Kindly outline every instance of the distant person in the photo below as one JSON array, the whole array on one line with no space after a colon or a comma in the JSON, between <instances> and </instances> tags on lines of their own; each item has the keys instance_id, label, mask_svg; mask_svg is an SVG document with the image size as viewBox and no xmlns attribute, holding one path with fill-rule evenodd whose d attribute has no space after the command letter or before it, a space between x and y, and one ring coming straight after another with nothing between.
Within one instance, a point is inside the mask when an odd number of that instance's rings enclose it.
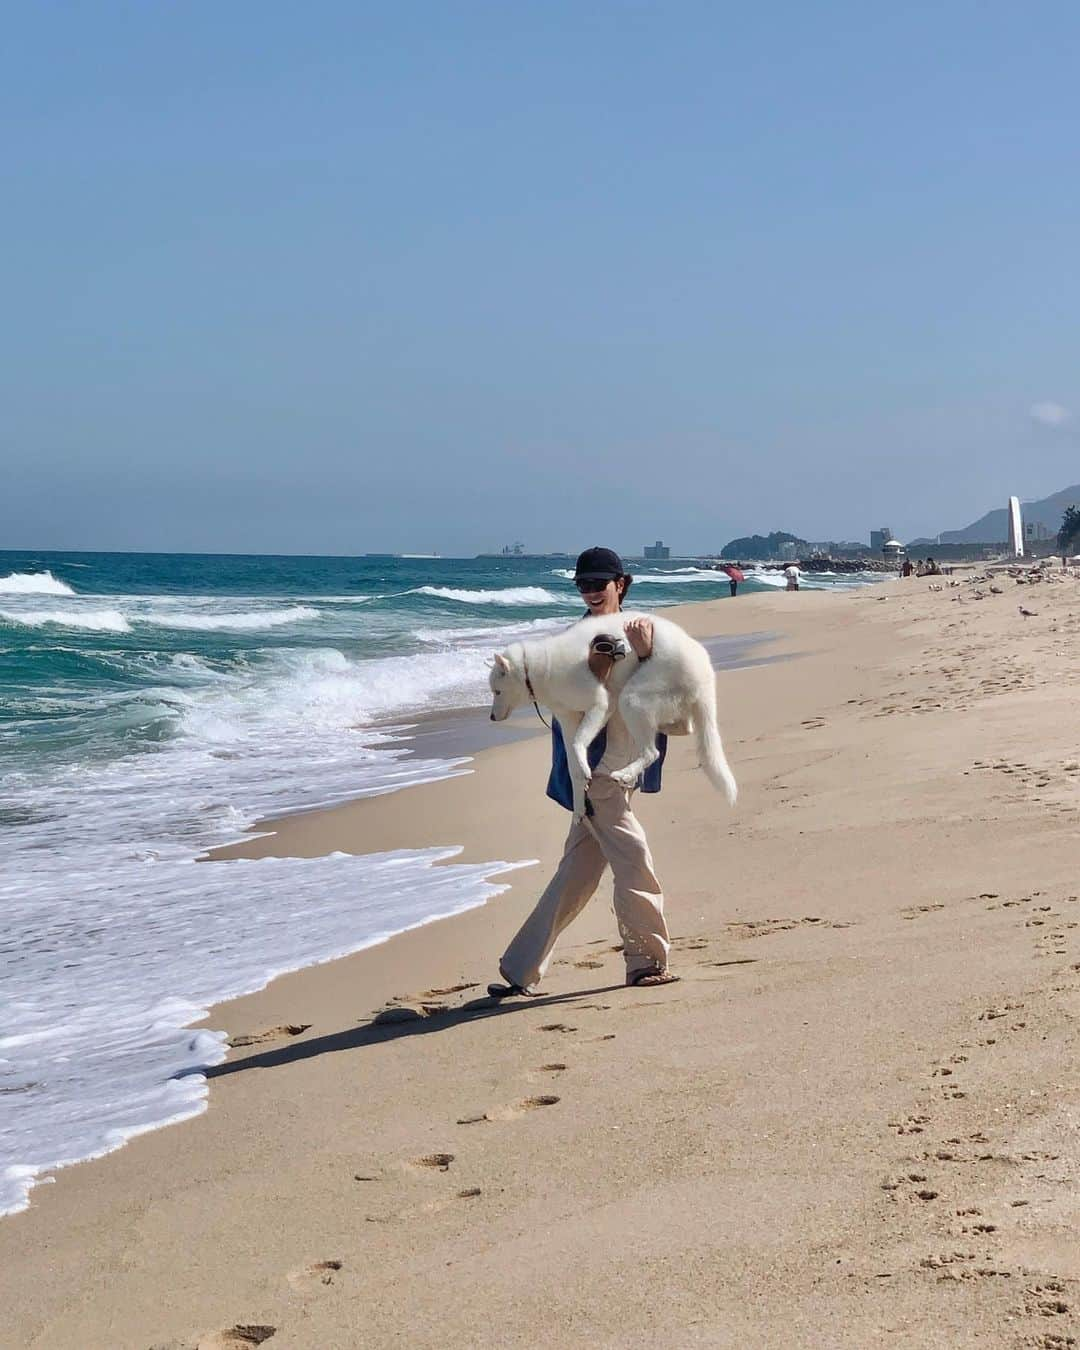
<instances>
[{"instance_id":1,"label":"distant person","mask_svg":"<svg viewBox=\"0 0 1080 1350\"><path fill-rule=\"evenodd\" d=\"M932 557L928 556L925 563L925 575L937 576L942 575L942 568Z\"/></svg>"},{"instance_id":2,"label":"distant person","mask_svg":"<svg viewBox=\"0 0 1080 1350\"><path fill-rule=\"evenodd\" d=\"M745 579L744 574L740 567L736 565L721 565L720 570L727 574L729 579L730 593L733 598L736 595L739 582Z\"/></svg>"},{"instance_id":3,"label":"distant person","mask_svg":"<svg viewBox=\"0 0 1080 1350\"><path fill-rule=\"evenodd\" d=\"M782 570L786 580L786 591L799 591L800 587L801 570L796 564L790 564Z\"/></svg>"},{"instance_id":4,"label":"distant person","mask_svg":"<svg viewBox=\"0 0 1080 1350\"><path fill-rule=\"evenodd\" d=\"M907 578L911 576L915 569L910 559L905 558L905 559L901 567L901 576Z\"/></svg>"}]
</instances>

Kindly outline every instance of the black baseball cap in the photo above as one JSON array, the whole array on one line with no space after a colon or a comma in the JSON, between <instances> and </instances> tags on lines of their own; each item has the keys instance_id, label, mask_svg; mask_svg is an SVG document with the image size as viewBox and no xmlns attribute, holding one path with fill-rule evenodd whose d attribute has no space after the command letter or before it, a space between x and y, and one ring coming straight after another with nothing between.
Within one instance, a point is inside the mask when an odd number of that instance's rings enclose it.
<instances>
[{"instance_id":1,"label":"black baseball cap","mask_svg":"<svg viewBox=\"0 0 1080 1350\"><path fill-rule=\"evenodd\" d=\"M623 563L618 554L610 549L602 547L592 547L581 553L577 560L575 570L575 580L587 578L608 581L626 575Z\"/></svg>"}]
</instances>

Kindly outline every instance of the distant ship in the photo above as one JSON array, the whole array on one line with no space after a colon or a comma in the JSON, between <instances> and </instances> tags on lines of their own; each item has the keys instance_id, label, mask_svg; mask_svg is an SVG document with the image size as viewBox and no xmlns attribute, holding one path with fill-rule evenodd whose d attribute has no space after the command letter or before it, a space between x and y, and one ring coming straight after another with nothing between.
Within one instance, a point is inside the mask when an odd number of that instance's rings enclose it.
<instances>
[{"instance_id":1,"label":"distant ship","mask_svg":"<svg viewBox=\"0 0 1080 1350\"><path fill-rule=\"evenodd\" d=\"M552 551L540 553L528 553L521 542L517 542L512 545L506 545L497 553L482 553L475 556L480 559L488 559L492 558L507 559L569 559L576 555L561 551Z\"/></svg>"}]
</instances>

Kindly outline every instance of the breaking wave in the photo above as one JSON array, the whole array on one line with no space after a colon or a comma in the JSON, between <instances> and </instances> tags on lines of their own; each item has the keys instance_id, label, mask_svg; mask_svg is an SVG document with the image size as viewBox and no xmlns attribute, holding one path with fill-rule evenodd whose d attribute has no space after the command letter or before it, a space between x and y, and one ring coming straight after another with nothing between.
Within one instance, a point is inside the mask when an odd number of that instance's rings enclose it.
<instances>
[{"instance_id":1,"label":"breaking wave","mask_svg":"<svg viewBox=\"0 0 1080 1350\"><path fill-rule=\"evenodd\" d=\"M37 628L48 625L111 633L127 633L131 631L130 622L117 610L59 610L12 611L0 610L0 619L7 623Z\"/></svg>"},{"instance_id":2,"label":"breaking wave","mask_svg":"<svg viewBox=\"0 0 1080 1350\"><path fill-rule=\"evenodd\" d=\"M12 573L0 579L0 594L17 595L27 595L31 594L61 596L75 596L75 592L69 585L54 577L49 570L38 573Z\"/></svg>"},{"instance_id":3,"label":"breaking wave","mask_svg":"<svg viewBox=\"0 0 1080 1350\"><path fill-rule=\"evenodd\" d=\"M467 590L433 586L424 586L411 589L407 594L418 594L470 604L519 605L542 605L566 603L566 597L559 597L540 587L513 587L496 590Z\"/></svg>"}]
</instances>

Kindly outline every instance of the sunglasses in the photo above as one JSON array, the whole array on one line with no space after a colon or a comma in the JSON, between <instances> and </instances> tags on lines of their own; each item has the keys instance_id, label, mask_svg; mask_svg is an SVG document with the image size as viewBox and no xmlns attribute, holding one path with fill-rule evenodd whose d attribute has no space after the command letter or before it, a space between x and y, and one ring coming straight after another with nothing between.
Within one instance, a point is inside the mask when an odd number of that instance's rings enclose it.
<instances>
[{"instance_id":1,"label":"sunglasses","mask_svg":"<svg viewBox=\"0 0 1080 1350\"><path fill-rule=\"evenodd\" d=\"M591 593L598 593L606 589L607 585L615 578L586 578L575 578L574 584L580 593L586 594Z\"/></svg>"}]
</instances>

